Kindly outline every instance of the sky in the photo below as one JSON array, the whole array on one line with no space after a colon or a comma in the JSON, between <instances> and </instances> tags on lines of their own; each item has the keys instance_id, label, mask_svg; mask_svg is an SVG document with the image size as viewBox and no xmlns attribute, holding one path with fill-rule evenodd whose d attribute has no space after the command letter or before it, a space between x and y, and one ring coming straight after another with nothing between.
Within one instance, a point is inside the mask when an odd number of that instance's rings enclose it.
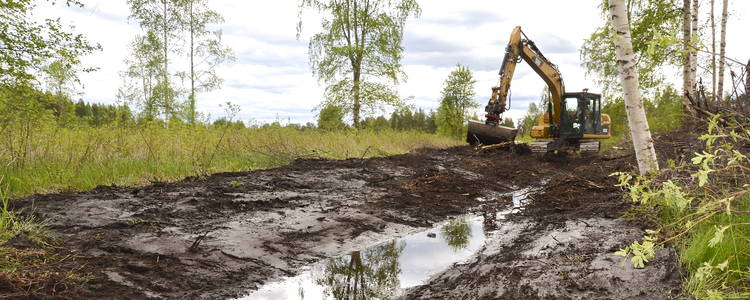
<instances>
[{"instance_id":1,"label":"sky","mask_svg":"<svg viewBox=\"0 0 750 300\"><path fill-rule=\"evenodd\" d=\"M491 88L498 83L498 73L511 30L519 25L528 38L534 41L545 56L559 67L568 91L579 91L586 87L592 92L602 92L580 65L579 48L595 29L603 24L599 0L560 1L556 0L466 0L460 1L418 1L423 11L420 18L408 20L404 31L404 57L401 64L409 79L398 86L401 97L414 96L409 104L427 111L437 108L444 81L458 62L474 71L476 99L480 106L476 113L483 115L483 108L491 94ZM296 38L296 26L299 19L298 0L211 0L209 6L224 17L222 42L234 50L237 60L220 66L216 71L224 81L222 89L197 95L197 109L216 119L223 116L226 101L240 106L241 110L234 119L247 122L268 123L276 121L303 124L316 121L314 109L323 99L324 89L310 71L307 52L309 38L320 31L320 16L312 12L302 13L303 30L300 39ZM123 61L129 53L128 44L142 31L136 20L128 19L130 12L125 0L82 0L84 8L39 3L33 18L59 18L63 25L72 25L92 43L99 43L103 49L83 58L83 67L99 67L99 71L78 75L84 87L84 102L114 104L118 88L123 85L119 73L125 69ZM511 91L511 108L504 116L517 120L525 114L530 102L538 102L544 83L524 62L516 68ZM747 15L736 13L731 15L727 27L727 56L748 60L748 42L742 32L750 26ZM750 10L750 0L730 0L730 10L741 12Z\"/></svg>"}]
</instances>

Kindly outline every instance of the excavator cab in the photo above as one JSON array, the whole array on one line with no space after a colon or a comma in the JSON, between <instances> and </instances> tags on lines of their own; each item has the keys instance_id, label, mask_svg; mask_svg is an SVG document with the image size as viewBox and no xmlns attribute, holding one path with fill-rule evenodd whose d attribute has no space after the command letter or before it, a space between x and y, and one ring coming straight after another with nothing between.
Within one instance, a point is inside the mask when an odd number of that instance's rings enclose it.
<instances>
[{"instance_id":1,"label":"excavator cab","mask_svg":"<svg viewBox=\"0 0 750 300\"><path fill-rule=\"evenodd\" d=\"M579 93L565 93L562 98L561 106L563 111L560 116L559 133L559 137L565 139L582 139L586 135L596 135L605 134L601 125L601 102L600 95L586 92Z\"/></svg>"}]
</instances>

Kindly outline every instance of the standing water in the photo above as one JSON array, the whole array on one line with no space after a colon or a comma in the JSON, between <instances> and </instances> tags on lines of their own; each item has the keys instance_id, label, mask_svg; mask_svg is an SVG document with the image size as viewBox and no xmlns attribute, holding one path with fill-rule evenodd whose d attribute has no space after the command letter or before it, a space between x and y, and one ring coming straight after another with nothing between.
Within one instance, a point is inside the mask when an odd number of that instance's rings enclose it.
<instances>
[{"instance_id":1,"label":"standing water","mask_svg":"<svg viewBox=\"0 0 750 300\"><path fill-rule=\"evenodd\" d=\"M481 216L463 216L449 221L443 226L374 246L339 257L326 260L311 267L307 267L300 275L264 285L258 290L239 300L285 299L290 300L346 299L353 298L392 299L398 297L405 288L422 284L432 275L455 263L468 260L484 243L491 233L484 226L486 219ZM499 218L504 219L504 214L515 212L522 206L528 191L513 193L513 208L501 213Z\"/></svg>"}]
</instances>

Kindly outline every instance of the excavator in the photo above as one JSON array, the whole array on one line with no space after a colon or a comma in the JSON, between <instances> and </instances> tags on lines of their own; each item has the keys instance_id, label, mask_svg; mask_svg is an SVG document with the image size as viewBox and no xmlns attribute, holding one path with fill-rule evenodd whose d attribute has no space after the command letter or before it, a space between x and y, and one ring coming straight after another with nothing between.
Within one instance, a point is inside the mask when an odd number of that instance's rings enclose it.
<instances>
[{"instance_id":1,"label":"excavator","mask_svg":"<svg viewBox=\"0 0 750 300\"><path fill-rule=\"evenodd\" d=\"M489 145L515 141L518 130L500 125L503 115L510 103L509 94L515 67L523 58L547 85L551 94L551 102L546 103L546 112L540 117L539 124L531 128L531 137L539 139L529 144L533 152L541 153L570 150L584 152L600 152L600 139L609 139L610 117L601 113L601 94L589 93L587 88L580 92L566 92L562 76L556 65L552 64L518 26L513 29L500 70L499 84L492 88L492 95L486 107L485 123L469 119L467 138L467 143Z\"/></svg>"}]
</instances>

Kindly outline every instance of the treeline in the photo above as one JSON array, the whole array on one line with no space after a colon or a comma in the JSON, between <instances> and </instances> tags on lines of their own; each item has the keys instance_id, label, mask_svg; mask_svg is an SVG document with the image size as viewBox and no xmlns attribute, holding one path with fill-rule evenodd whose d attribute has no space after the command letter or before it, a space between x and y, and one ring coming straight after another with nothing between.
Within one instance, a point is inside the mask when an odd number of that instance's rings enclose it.
<instances>
[{"instance_id":1,"label":"treeline","mask_svg":"<svg viewBox=\"0 0 750 300\"><path fill-rule=\"evenodd\" d=\"M113 104L91 103L80 99L75 102L65 97L59 97L48 91L34 90L29 91L25 96L25 100L20 100L16 103L26 103L24 110L44 110L37 113L50 115L60 127L74 127L87 126L96 127L116 125L121 126L132 126L151 121L173 126L187 122L176 115L170 117L169 122L142 113L134 112L127 104L119 105ZM386 130L407 131L417 131L432 134L438 133L435 110L426 111L422 108L414 109L406 107L395 110L388 119L384 115L366 117L360 124L360 129L378 131ZM318 129L327 130L342 130L352 127L343 121L343 114L337 114L327 117L323 113L317 124L310 122L303 125L289 122L285 124L278 120L270 123L255 123L251 121L233 120L223 117L211 121L207 119L202 122L198 122L199 125L225 126L229 125L234 128L254 128L287 127L302 130ZM9 94L5 93L1 96L11 98ZM13 109L18 110L18 106Z\"/></svg>"},{"instance_id":2,"label":"treeline","mask_svg":"<svg viewBox=\"0 0 750 300\"><path fill-rule=\"evenodd\" d=\"M436 114L433 110L426 112L421 108L413 111L409 108L403 108L393 112L388 120L383 116L365 118L361 125L363 129L382 130L389 128L393 130L404 131L414 130L432 134L437 133Z\"/></svg>"}]
</instances>

